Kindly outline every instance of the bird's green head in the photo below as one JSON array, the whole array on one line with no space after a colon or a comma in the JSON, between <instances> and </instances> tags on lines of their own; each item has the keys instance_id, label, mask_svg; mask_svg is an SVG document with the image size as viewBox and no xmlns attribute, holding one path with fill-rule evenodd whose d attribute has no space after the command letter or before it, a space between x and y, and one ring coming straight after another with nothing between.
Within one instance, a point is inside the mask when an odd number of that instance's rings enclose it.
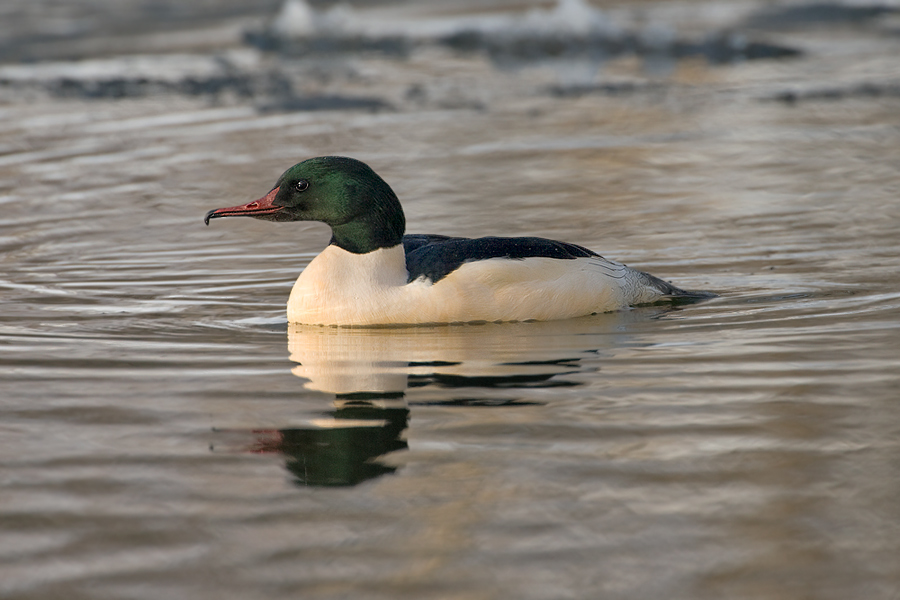
<instances>
[{"instance_id":1,"label":"bird's green head","mask_svg":"<svg viewBox=\"0 0 900 600\"><path fill-rule=\"evenodd\" d=\"M249 216L270 221L320 221L330 225L333 235L331 243L355 253L366 253L379 248L390 247L400 243L405 229L405 220L399 201L390 186L367 165L352 158L328 156L309 159L295 165L284 172L267 195L253 202L244 205L210 211L205 218L207 225L212 218L236 216Z\"/></svg>"}]
</instances>

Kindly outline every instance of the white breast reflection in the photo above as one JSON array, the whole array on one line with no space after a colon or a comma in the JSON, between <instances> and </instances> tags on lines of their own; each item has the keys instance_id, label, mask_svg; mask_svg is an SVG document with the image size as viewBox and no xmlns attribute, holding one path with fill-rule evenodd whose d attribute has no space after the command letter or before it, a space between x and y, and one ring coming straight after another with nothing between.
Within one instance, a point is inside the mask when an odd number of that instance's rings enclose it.
<instances>
[{"instance_id":1,"label":"white breast reflection","mask_svg":"<svg viewBox=\"0 0 900 600\"><path fill-rule=\"evenodd\" d=\"M334 328L290 324L288 331L290 358L296 364L292 373L306 380L304 388L341 395L365 393L397 393L431 384L446 387L472 386L489 387L499 386L524 387L544 381L550 385L553 378L578 368L582 358L615 352L628 335L628 323L650 319L662 313L665 309L653 307L554 322L494 323L470 325L394 328Z\"/></svg>"}]
</instances>

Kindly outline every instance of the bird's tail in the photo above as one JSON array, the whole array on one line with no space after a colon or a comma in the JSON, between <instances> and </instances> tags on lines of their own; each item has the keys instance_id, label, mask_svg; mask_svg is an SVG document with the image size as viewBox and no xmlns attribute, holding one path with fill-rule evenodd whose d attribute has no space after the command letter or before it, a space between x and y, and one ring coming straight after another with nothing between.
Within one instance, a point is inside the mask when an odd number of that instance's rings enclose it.
<instances>
[{"instance_id":1,"label":"bird's tail","mask_svg":"<svg viewBox=\"0 0 900 600\"><path fill-rule=\"evenodd\" d=\"M684 290L648 273L640 272L643 280L648 286L657 290L665 297L672 300L680 302L694 302L718 297L718 294L709 291L693 290Z\"/></svg>"}]
</instances>

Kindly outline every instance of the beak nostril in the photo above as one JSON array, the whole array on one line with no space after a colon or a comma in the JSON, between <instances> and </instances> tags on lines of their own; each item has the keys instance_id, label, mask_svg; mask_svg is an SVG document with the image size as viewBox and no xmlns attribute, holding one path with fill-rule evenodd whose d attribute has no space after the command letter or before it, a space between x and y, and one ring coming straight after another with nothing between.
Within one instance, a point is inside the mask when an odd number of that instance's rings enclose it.
<instances>
[{"instance_id":1,"label":"beak nostril","mask_svg":"<svg viewBox=\"0 0 900 600\"><path fill-rule=\"evenodd\" d=\"M258 204L257 200L246 205L246 208L250 209L254 209L259 207L259 202Z\"/></svg>"}]
</instances>

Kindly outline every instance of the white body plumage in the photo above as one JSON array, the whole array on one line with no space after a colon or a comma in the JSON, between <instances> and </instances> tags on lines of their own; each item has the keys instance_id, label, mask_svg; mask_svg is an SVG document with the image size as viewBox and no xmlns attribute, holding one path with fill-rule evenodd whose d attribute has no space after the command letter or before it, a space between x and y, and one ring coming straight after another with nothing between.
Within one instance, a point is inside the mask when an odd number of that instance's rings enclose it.
<instances>
[{"instance_id":1,"label":"white body plumage","mask_svg":"<svg viewBox=\"0 0 900 600\"><path fill-rule=\"evenodd\" d=\"M409 283L403 245L399 245L362 254L352 253L331 244L307 266L294 284L287 307L288 320L293 323L320 325L355 326L493 321L556 320L621 309L630 305L654 302L666 294L653 285L642 272L597 256L563 259L532 257L521 259L495 258L467 262L435 283L423 277Z\"/></svg>"}]
</instances>

